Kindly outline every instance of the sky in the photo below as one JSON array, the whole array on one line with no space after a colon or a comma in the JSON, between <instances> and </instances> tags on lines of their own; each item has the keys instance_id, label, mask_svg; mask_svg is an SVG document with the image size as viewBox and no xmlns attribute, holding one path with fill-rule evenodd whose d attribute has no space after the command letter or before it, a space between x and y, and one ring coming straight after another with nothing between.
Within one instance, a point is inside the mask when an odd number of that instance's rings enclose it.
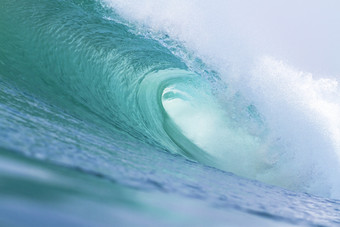
<instances>
[{"instance_id":1,"label":"sky","mask_svg":"<svg viewBox=\"0 0 340 227\"><path fill-rule=\"evenodd\" d=\"M285 61L294 66L299 68L304 71L310 72L314 75L327 76L335 76L340 79L340 1L328 0L316 1L286 0L287 1L278 0L274 1L264 0L258 1L249 1L245 4L244 1L233 1L231 10L230 8L226 14L229 21L237 21L237 27L242 28L241 32L243 36L248 37L248 42L254 42L254 45L271 55Z\"/></svg>"}]
</instances>

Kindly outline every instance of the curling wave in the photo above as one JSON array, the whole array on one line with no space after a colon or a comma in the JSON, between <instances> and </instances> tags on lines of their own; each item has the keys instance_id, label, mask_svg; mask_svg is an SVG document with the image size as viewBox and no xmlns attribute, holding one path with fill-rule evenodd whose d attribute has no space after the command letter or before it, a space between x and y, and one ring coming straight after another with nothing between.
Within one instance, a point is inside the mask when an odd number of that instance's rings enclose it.
<instances>
[{"instance_id":1,"label":"curling wave","mask_svg":"<svg viewBox=\"0 0 340 227\"><path fill-rule=\"evenodd\" d=\"M222 67L229 54L216 52L216 48L205 43L210 37L197 38L196 33L185 25L178 27L179 21L158 20L152 13L148 21L140 13L138 19L132 15L137 6L117 1L53 1L39 0L34 2L5 0L0 9L0 75L2 80L7 81L86 122L91 122L105 130L130 136L157 149L183 155L187 158L243 176L292 189L333 196L339 196L339 186L335 179L339 176L339 144L340 126L336 117L340 109L337 82L330 80L314 80L311 76L300 73L286 65L270 58L265 58L244 74L249 77L233 78L230 69ZM185 28L193 34L185 37L181 35ZM228 62L237 65L237 60ZM156 27L151 24L158 22ZM217 56L214 61L213 54Z\"/></svg>"}]
</instances>

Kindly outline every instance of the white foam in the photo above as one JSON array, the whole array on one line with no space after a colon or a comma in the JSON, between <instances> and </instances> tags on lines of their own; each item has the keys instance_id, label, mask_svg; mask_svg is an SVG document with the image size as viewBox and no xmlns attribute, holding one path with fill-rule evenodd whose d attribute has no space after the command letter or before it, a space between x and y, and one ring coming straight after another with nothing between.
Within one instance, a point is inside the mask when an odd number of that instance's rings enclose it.
<instances>
[{"instance_id":1,"label":"white foam","mask_svg":"<svg viewBox=\"0 0 340 227\"><path fill-rule=\"evenodd\" d=\"M305 190L319 194L330 193L334 196L339 196L339 183L336 181L339 176L340 144L340 89L337 80L333 79L314 79L312 74L299 71L281 62L265 56L250 73L248 79L244 80L243 91L252 101L258 109L261 114L265 117L266 123L270 129L272 141L276 138L280 140L278 149L282 152L281 161L278 162L280 175L286 175L295 180L293 184ZM292 172L295 176L289 176Z\"/></svg>"}]
</instances>

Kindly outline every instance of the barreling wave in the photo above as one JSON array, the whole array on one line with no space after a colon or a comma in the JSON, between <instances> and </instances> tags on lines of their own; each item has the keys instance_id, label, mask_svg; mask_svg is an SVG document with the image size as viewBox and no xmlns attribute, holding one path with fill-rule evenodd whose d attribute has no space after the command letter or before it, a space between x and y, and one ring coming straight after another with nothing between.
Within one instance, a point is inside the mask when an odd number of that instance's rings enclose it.
<instances>
[{"instance_id":1,"label":"barreling wave","mask_svg":"<svg viewBox=\"0 0 340 227\"><path fill-rule=\"evenodd\" d=\"M127 14L123 18L115 11L101 2L92 0L82 1L23 1L4 0L0 9L0 75L3 80L9 81L19 87L85 121L92 122L104 130L117 132L133 137L158 149L185 156L190 159L247 177L293 189L327 195L335 195L339 192L334 177L338 176L337 157L326 137L321 142L327 147L321 160L315 149L308 151L309 146L296 146L307 142L306 137L292 138L276 128L285 127L285 121L274 121L261 93L273 88L255 75L245 83L238 81L227 81L223 67L216 67L216 71L210 70L196 55L185 48L185 43L177 46L177 41L169 38L171 31L157 33L127 21ZM317 139L319 127L313 128L314 122L302 122L308 124L300 131L291 131L304 133L312 127L312 137ZM289 104L291 114L303 119L304 111ZM271 96L277 98L279 104L272 100L274 108L282 104L279 98L281 93ZM262 68L252 71L253 75L265 74ZM265 64L275 65L280 63L266 59ZM330 173L326 163L336 168ZM324 147L319 146L317 151L321 152ZM305 157L316 154L315 158ZM274 115L283 116L274 111ZM186 41L191 41L191 35Z\"/></svg>"}]
</instances>

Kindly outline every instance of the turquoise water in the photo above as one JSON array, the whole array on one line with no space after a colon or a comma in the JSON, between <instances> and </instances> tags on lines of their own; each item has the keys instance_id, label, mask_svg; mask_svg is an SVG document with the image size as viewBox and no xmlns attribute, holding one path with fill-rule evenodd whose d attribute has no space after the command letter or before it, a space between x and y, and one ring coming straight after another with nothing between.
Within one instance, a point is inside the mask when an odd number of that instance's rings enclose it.
<instances>
[{"instance_id":1,"label":"turquoise water","mask_svg":"<svg viewBox=\"0 0 340 227\"><path fill-rule=\"evenodd\" d=\"M69 225L94 226L131 225L224 225L238 226L333 225L340 224L336 167L329 176L323 161L328 161L328 166L337 166L335 155L331 153L302 164L300 155L289 153L290 145L273 135L270 120L256 100L250 101L243 91L229 92L236 89L233 84L225 81L221 72L206 63L183 43L165 33L153 30L128 20L114 7L107 5L107 1L62 1L42 0L28 1L2 0L0 7L0 195L0 224L6 226Z\"/></svg>"}]
</instances>

